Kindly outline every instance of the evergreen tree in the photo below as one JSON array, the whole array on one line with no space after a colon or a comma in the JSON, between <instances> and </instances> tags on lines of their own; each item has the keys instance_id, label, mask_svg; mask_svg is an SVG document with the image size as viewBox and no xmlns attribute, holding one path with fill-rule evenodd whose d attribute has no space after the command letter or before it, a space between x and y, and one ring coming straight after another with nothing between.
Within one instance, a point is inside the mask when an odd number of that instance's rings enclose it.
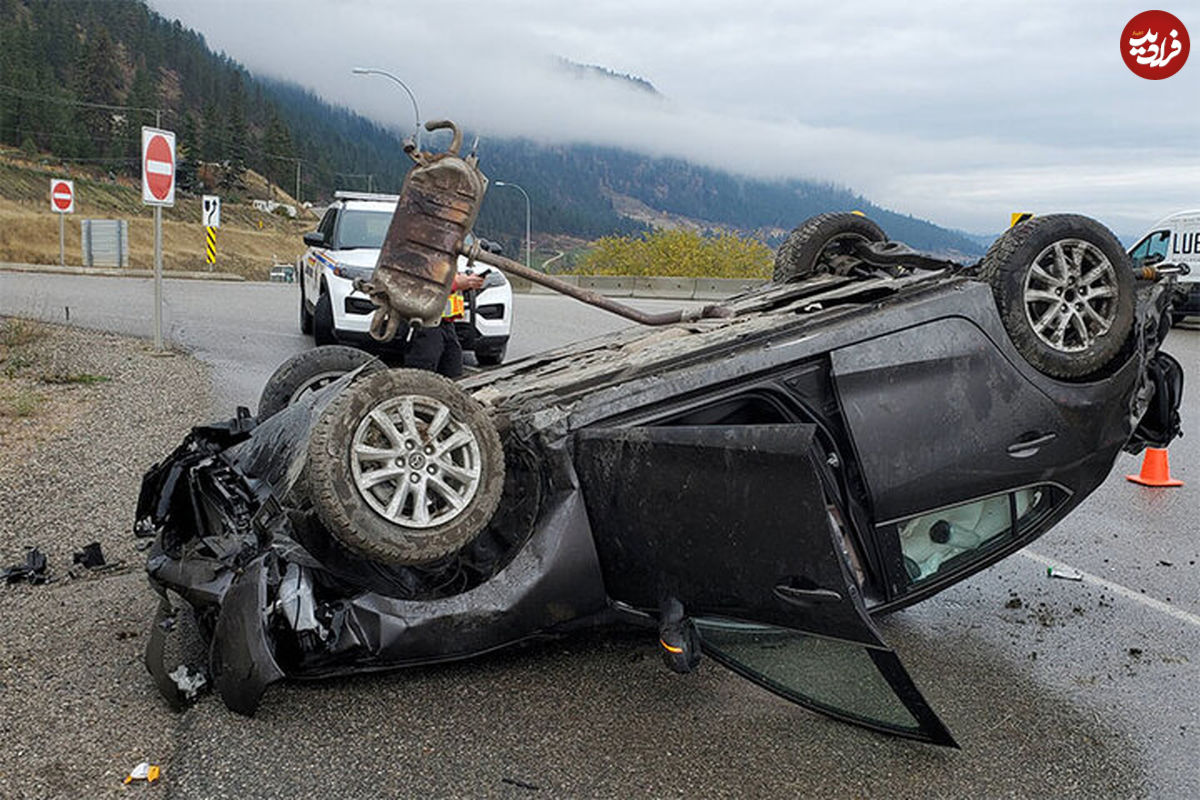
<instances>
[{"instance_id":1,"label":"evergreen tree","mask_svg":"<svg viewBox=\"0 0 1200 800\"><path fill-rule=\"evenodd\" d=\"M105 25L97 25L90 33L77 61L75 73L75 95L93 106L80 107L77 115L92 138L89 155L104 157L120 156L120 150L116 128L121 118L119 113L110 108L95 108L95 104L114 106L120 105L124 95L124 81L116 47Z\"/></svg>"}]
</instances>

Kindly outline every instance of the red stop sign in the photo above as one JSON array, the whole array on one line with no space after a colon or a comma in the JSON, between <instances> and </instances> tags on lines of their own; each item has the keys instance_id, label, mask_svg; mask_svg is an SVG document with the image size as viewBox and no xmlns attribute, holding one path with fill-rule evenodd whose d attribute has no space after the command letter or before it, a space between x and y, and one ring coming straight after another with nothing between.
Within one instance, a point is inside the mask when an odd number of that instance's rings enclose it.
<instances>
[{"instance_id":1,"label":"red stop sign","mask_svg":"<svg viewBox=\"0 0 1200 800\"><path fill-rule=\"evenodd\" d=\"M152 196L158 200L166 200L172 192L174 177L175 165L171 148L166 138L161 135L155 134L150 138L146 147L143 166L146 184Z\"/></svg>"},{"instance_id":2,"label":"red stop sign","mask_svg":"<svg viewBox=\"0 0 1200 800\"><path fill-rule=\"evenodd\" d=\"M73 193L71 185L64 181L55 181L51 187L51 197L54 207L59 210L65 212L71 208L73 201Z\"/></svg>"}]
</instances>

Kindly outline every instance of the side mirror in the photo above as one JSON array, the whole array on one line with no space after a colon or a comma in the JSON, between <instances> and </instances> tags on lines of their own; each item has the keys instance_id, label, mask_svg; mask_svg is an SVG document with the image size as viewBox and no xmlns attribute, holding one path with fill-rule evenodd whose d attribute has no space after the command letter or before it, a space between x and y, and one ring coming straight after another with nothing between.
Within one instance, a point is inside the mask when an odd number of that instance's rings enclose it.
<instances>
[{"instance_id":1,"label":"side mirror","mask_svg":"<svg viewBox=\"0 0 1200 800\"><path fill-rule=\"evenodd\" d=\"M325 234L319 231L311 231L313 232L308 232L303 235L303 242L307 245L313 247L322 247L325 243Z\"/></svg>"}]
</instances>

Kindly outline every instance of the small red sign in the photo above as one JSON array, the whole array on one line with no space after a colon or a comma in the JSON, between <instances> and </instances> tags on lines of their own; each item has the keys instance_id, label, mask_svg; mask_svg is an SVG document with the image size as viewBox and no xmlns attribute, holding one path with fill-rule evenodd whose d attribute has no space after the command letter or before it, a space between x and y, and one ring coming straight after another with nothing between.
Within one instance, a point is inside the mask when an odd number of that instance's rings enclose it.
<instances>
[{"instance_id":1,"label":"small red sign","mask_svg":"<svg viewBox=\"0 0 1200 800\"><path fill-rule=\"evenodd\" d=\"M146 147L145 154L144 173L147 186L152 196L158 200L165 202L172 192L174 177L174 162L172 149L166 138L160 135L152 135Z\"/></svg>"},{"instance_id":2,"label":"small red sign","mask_svg":"<svg viewBox=\"0 0 1200 800\"><path fill-rule=\"evenodd\" d=\"M1160 80L1173 76L1182 68L1190 53L1190 40L1186 28L1178 18L1168 12L1159 10L1147 10L1133 17L1126 25L1122 32L1120 42L1122 58L1130 70L1140 77L1150 80Z\"/></svg>"},{"instance_id":3,"label":"small red sign","mask_svg":"<svg viewBox=\"0 0 1200 800\"><path fill-rule=\"evenodd\" d=\"M65 213L71 211L73 206L73 188L70 182L60 180L52 181L51 188L51 198L54 209Z\"/></svg>"}]
</instances>

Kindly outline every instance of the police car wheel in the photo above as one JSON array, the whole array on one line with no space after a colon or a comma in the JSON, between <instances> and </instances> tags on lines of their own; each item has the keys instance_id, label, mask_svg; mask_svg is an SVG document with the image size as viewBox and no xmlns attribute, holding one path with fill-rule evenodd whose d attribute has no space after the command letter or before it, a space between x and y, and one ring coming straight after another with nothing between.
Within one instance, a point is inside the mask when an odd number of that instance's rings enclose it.
<instances>
[{"instance_id":1,"label":"police car wheel","mask_svg":"<svg viewBox=\"0 0 1200 800\"><path fill-rule=\"evenodd\" d=\"M497 430L482 406L448 379L424 370L396 369L374 373L354 383L334 399L316 424L309 443L305 479L317 518L334 538L347 549L386 565L412 565L430 563L458 551L483 531L497 510L504 485L505 469L503 451Z\"/></svg>"},{"instance_id":2,"label":"police car wheel","mask_svg":"<svg viewBox=\"0 0 1200 800\"><path fill-rule=\"evenodd\" d=\"M330 345L336 343L332 306L329 292L325 292L318 298L315 308L313 320L313 332L314 340L317 345Z\"/></svg>"},{"instance_id":3,"label":"police car wheel","mask_svg":"<svg viewBox=\"0 0 1200 800\"><path fill-rule=\"evenodd\" d=\"M302 282L301 284L299 309L300 325L300 330L302 334L311 335L313 331L313 314L308 311Z\"/></svg>"},{"instance_id":4,"label":"police car wheel","mask_svg":"<svg viewBox=\"0 0 1200 800\"><path fill-rule=\"evenodd\" d=\"M385 369L385 365L377 358L371 354L359 349L341 345L326 345L302 352L291 357L282 363L268 379L260 396L258 408L258 418L261 422L301 399L307 394L320 389L351 371L366 365L365 371L370 372Z\"/></svg>"}]
</instances>

